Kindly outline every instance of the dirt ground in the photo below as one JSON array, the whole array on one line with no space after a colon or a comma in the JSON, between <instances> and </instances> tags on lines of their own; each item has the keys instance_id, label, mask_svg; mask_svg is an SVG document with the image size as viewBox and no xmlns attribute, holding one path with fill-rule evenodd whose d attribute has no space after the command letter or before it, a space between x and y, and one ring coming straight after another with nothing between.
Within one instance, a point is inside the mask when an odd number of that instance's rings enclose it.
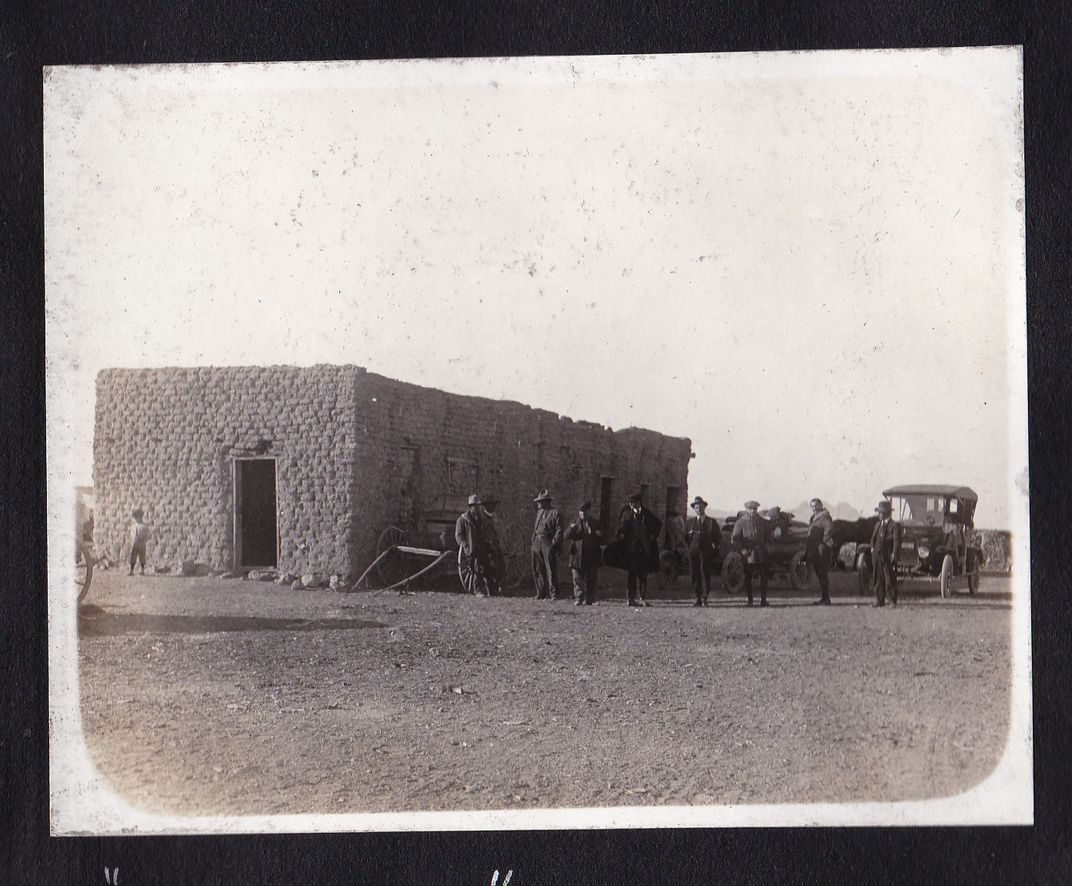
<instances>
[{"instance_id":1,"label":"dirt ground","mask_svg":"<svg viewBox=\"0 0 1072 886\"><path fill-rule=\"evenodd\" d=\"M689 606L686 577L644 611L626 607L621 572L606 570L606 600L594 607L511 598L482 599L450 593L386 594L297 591L267 583L209 578L134 577L99 571L80 617L81 693L87 744L101 771L131 804L156 812L230 814L919 799L956 794L981 781L995 766L1006 740L1010 700L1010 604L1007 579L985 576L979 593L940 600L934 588L904 595L900 607L877 609L855 594L855 574L835 574L833 607L812 607L813 597L773 583L770 608L746 607L743 599L716 594L706 610Z\"/></svg>"}]
</instances>

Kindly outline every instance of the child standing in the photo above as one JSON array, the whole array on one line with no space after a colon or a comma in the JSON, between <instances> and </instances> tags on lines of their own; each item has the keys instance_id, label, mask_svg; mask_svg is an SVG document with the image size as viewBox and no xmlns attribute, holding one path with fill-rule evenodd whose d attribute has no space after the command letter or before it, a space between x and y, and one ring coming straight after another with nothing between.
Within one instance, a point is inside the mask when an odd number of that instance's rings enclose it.
<instances>
[{"instance_id":1,"label":"child standing","mask_svg":"<svg viewBox=\"0 0 1072 886\"><path fill-rule=\"evenodd\" d=\"M132 512L133 521L130 527L130 534L131 548L128 575L133 575L136 560L140 562L140 573L145 575L146 549L149 532L148 526L142 520L144 511L140 508L136 508Z\"/></svg>"}]
</instances>

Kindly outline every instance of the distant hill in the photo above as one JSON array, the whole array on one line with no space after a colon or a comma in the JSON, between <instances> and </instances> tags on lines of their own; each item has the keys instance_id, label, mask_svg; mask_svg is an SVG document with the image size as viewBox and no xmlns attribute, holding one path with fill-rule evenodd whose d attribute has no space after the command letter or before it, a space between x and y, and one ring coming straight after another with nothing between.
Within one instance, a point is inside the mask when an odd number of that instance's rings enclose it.
<instances>
[{"instance_id":1,"label":"distant hill","mask_svg":"<svg viewBox=\"0 0 1072 886\"><path fill-rule=\"evenodd\" d=\"M827 506L833 518L852 521L859 519L862 515L856 508L846 502L838 502L835 506ZM795 515L795 519L807 522L811 514L809 502L803 502L794 507L782 507L783 512L790 512ZM737 511L729 511L717 508L707 507L706 515L721 521L731 516L736 517ZM684 516L691 516L695 513L690 507ZM766 510L767 506L765 504L761 510Z\"/></svg>"},{"instance_id":2,"label":"distant hill","mask_svg":"<svg viewBox=\"0 0 1072 886\"><path fill-rule=\"evenodd\" d=\"M853 521L859 519L862 515L856 508L846 502L839 502L835 505L827 504L827 508L834 519ZM790 510L795 514L797 519L808 520L811 514L810 502L805 501Z\"/></svg>"}]
</instances>

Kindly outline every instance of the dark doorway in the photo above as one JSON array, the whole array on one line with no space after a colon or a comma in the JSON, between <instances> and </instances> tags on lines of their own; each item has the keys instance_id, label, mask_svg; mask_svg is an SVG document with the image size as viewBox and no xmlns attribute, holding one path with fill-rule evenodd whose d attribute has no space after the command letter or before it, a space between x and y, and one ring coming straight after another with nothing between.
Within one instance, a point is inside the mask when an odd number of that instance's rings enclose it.
<instances>
[{"instance_id":1,"label":"dark doorway","mask_svg":"<svg viewBox=\"0 0 1072 886\"><path fill-rule=\"evenodd\" d=\"M235 550L236 568L275 568L277 564L278 537L277 530L276 459L237 459L234 463L235 491Z\"/></svg>"},{"instance_id":2,"label":"dark doorway","mask_svg":"<svg viewBox=\"0 0 1072 886\"><path fill-rule=\"evenodd\" d=\"M611 539L610 531L612 527L611 522L612 518L613 492L613 478L609 477L601 477L600 502L600 520L601 526L605 539Z\"/></svg>"},{"instance_id":3,"label":"dark doorway","mask_svg":"<svg viewBox=\"0 0 1072 886\"><path fill-rule=\"evenodd\" d=\"M683 501L681 501L681 491L680 487L666 487L666 494L665 511L667 524L672 513L676 513L679 515L686 516L686 509Z\"/></svg>"}]
</instances>

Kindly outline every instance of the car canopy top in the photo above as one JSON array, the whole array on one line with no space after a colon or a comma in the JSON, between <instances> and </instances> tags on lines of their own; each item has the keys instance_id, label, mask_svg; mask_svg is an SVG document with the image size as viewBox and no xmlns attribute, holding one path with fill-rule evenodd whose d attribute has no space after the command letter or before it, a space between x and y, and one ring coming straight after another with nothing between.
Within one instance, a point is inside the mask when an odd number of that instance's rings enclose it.
<instances>
[{"instance_id":1,"label":"car canopy top","mask_svg":"<svg viewBox=\"0 0 1072 886\"><path fill-rule=\"evenodd\" d=\"M969 487L963 486L935 484L916 484L892 487L883 492L883 496L932 495L945 496L974 502L978 501L977 493Z\"/></svg>"}]
</instances>

